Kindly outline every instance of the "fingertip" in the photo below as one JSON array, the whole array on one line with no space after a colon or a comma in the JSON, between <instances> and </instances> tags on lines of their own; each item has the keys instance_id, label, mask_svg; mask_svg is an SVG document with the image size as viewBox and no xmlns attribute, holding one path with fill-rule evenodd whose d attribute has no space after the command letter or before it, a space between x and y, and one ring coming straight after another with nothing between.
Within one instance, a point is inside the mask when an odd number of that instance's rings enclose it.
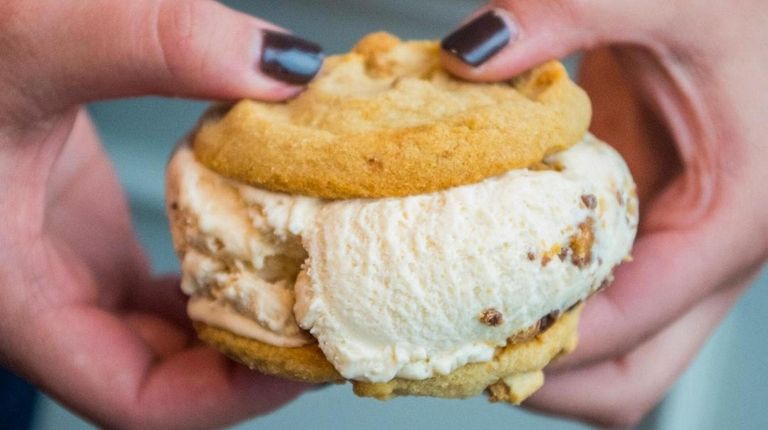
<instances>
[{"instance_id":1,"label":"fingertip","mask_svg":"<svg viewBox=\"0 0 768 430\"><path fill-rule=\"evenodd\" d=\"M495 1L472 15L472 19L444 39L441 44L444 52L443 61L445 68L455 75L468 80L485 82L506 80L547 61L564 57L574 52L623 37L616 33L617 24L605 25L607 16L618 22L624 22L627 14L623 7L616 8L611 2L569 2L561 0L540 0L536 1ZM629 37L633 39L637 37L636 32L631 31Z\"/></svg>"},{"instance_id":2,"label":"fingertip","mask_svg":"<svg viewBox=\"0 0 768 430\"><path fill-rule=\"evenodd\" d=\"M256 59L252 62L252 69L245 72L247 85L246 93L239 96L273 102L278 102L295 97L306 89L306 85L319 73L325 58L322 48L317 44L271 26L257 29L254 39L252 50Z\"/></svg>"},{"instance_id":3,"label":"fingertip","mask_svg":"<svg viewBox=\"0 0 768 430\"><path fill-rule=\"evenodd\" d=\"M445 68L456 76L473 81L493 81L503 79L510 76L510 71L506 70L499 71L498 62L509 55L510 50L520 37L520 27L514 17L505 9L485 7L475 12L470 20L441 40L441 60Z\"/></svg>"},{"instance_id":4,"label":"fingertip","mask_svg":"<svg viewBox=\"0 0 768 430\"><path fill-rule=\"evenodd\" d=\"M240 29L231 29L229 34L209 43L209 47L200 56L209 59L206 67L191 67L187 69L192 73L187 85L181 82L180 95L191 95L202 98L211 98L223 100L233 100L245 98L269 102L280 102L295 97L306 89L306 85L312 80L321 69L324 59L324 53L319 45L293 35L285 30L253 17L238 14ZM218 43L222 46L217 49L210 47ZM176 67L182 70L186 67Z\"/></svg>"}]
</instances>

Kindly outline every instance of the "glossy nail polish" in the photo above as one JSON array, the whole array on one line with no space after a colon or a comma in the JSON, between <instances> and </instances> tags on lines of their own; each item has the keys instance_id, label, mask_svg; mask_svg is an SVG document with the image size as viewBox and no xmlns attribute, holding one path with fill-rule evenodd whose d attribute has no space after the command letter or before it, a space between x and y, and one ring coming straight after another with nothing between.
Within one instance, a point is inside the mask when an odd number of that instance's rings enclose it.
<instances>
[{"instance_id":1,"label":"glossy nail polish","mask_svg":"<svg viewBox=\"0 0 768 430\"><path fill-rule=\"evenodd\" d=\"M490 11L481 15L444 38L441 44L442 49L452 54L468 65L475 67L482 64L498 52L512 40L517 37L517 28L512 28L494 11Z\"/></svg>"},{"instance_id":2,"label":"glossy nail polish","mask_svg":"<svg viewBox=\"0 0 768 430\"><path fill-rule=\"evenodd\" d=\"M321 47L316 44L289 34L268 30L263 30L262 49L260 64L260 68L263 73L273 78L290 84L301 85L308 83L320 69L323 61L323 55Z\"/></svg>"}]
</instances>

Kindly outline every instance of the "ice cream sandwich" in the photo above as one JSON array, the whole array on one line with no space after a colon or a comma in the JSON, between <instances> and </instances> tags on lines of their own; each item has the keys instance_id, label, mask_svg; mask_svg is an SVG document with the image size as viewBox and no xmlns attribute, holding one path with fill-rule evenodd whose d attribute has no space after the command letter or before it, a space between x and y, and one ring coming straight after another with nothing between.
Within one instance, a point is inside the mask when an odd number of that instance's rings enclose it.
<instances>
[{"instance_id":1,"label":"ice cream sandwich","mask_svg":"<svg viewBox=\"0 0 768 430\"><path fill-rule=\"evenodd\" d=\"M247 100L212 108L176 150L168 166L167 202L175 247L181 262L183 291L189 295L188 312L201 339L236 360L262 372L310 382L351 382L357 395L386 399L400 394L466 398L487 391L492 399L519 403L542 385L544 365L575 347L580 304L610 282L613 268L628 258L637 228L638 205L634 182L620 154L587 132L591 113L589 99L558 62L548 62L506 83L470 83L451 76L440 65L438 43L429 41L404 42L383 32L364 37L350 53L328 58L317 77L300 96L281 104Z\"/></svg>"}]
</instances>

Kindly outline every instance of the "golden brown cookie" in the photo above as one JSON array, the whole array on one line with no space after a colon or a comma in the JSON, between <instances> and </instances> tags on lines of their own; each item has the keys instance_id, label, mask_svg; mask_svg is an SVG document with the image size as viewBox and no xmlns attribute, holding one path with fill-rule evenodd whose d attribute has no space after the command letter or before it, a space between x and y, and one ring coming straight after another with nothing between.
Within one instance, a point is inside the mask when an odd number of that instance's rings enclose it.
<instances>
[{"instance_id":1,"label":"golden brown cookie","mask_svg":"<svg viewBox=\"0 0 768 430\"><path fill-rule=\"evenodd\" d=\"M404 42L386 33L376 33L362 39L351 53L328 58L318 76L300 96L286 103L269 103L246 100L239 102L226 112L213 111L206 117L194 139L195 154L203 164L225 176L271 190L330 198L402 196L429 192L479 181L515 168L523 168L540 162L546 155L568 148L582 138L590 121L591 109L587 95L569 79L563 66L557 62L549 62L509 82L493 84L471 83L451 77L440 65L438 43L426 41Z\"/></svg>"},{"instance_id":2,"label":"golden brown cookie","mask_svg":"<svg viewBox=\"0 0 768 430\"><path fill-rule=\"evenodd\" d=\"M382 400L397 396L414 395L457 398L475 396L487 389L491 400L518 404L538 389L543 383L542 368L559 355L570 352L576 345L578 319L582 304L564 313L549 327L534 326L527 331L527 335L516 336L504 347L498 349L493 360L485 363L471 363L457 369L451 373L422 380L412 380L397 378L385 383L376 383L352 381L354 392L360 396L377 398ZM261 372L313 383L331 382L338 383L346 381L333 367L316 344L293 348L286 348L269 345L196 321L195 326L200 338L235 360Z\"/></svg>"}]
</instances>

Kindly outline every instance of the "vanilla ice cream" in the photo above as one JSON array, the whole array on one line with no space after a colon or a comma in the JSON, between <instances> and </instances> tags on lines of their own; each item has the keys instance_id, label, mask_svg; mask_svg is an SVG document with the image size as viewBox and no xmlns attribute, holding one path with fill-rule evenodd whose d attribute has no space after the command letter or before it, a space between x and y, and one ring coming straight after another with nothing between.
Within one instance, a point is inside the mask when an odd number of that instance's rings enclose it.
<instances>
[{"instance_id":1,"label":"vanilla ice cream","mask_svg":"<svg viewBox=\"0 0 768 430\"><path fill-rule=\"evenodd\" d=\"M588 134L581 143L550 157L537 169L516 170L476 183L427 194L396 198L328 200L265 191L223 178L197 162L188 144L180 147L171 162L169 179L177 210L184 216L182 239L183 290L191 296L188 309L191 318L273 345L293 347L316 342L336 369L346 378L380 383L394 378L421 379L448 373L467 363L489 361L510 336L533 325L550 312L564 310L587 297L611 277L611 269L627 257L636 232L638 211L635 187L624 161L612 148Z\"/></svg>"}]
</instances>

